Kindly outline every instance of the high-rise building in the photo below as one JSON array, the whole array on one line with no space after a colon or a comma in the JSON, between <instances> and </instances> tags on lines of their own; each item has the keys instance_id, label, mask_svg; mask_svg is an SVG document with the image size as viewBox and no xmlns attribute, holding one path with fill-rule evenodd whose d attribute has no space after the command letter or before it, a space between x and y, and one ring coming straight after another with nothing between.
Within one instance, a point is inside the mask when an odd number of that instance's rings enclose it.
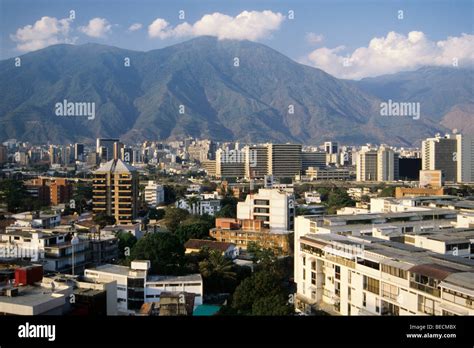
<instances>
[{"instance_id":1,"label":"high-rise building","mask_svg":"<svg viewBox=\"0 0 474 348\"><path fill-rule=\"evenodd\" d=\"M69 202L72 197L73 188L71 184L67 182L67 179L63 178L57 178L51 182L50 187L50 200L51 204L56 205Z\"/></svg>"},{"instance_id":2,"label":"high-rise building","mask_svg":"<svg viewBox=\"0 0 474 348\"><path fill-rule=\"evenodd\" d=\"M302 145L298 144L268 144L268 174L276 178L292 178L301 172L301 159Z\"/></svg>"},{"instance_id":3,"label":"high-rise building","mask_svg":"<svg viewBox=\"0 0 474 348\"><path fill-rule=\"evenodd\" d=\"M94 172L93 187L93 210L94 214L104 213L107 215L115 217L117 224L131 224L133 220L137 217L138 205L138 193L139 189L138 182L138 171L133 167L116 158L106 163Z\"/></svg>"},{"instance_id":4,"label":"high-rise building","mask_svg":"<svg viewBox=\"0 0 474 348\"><path fill-rule=\"evenodd\" d=\"M60 153L59 149L55 146L54 145L50 145L49 148L49 153L50 163L51 165L60 163Z\"/></svg>"},{"instance_id":5,"label":"high-rise building","mask_svg":"<svg viewBox=\"0 0 474 348\"><path fill-rule=\"evenodd\" d=\"M399 158L399 177L401 180L414 181L419 181L419 172L422 166L422 162L421 158Z\"/></svg>"},{"instance_id":6,"label":"high-rise building","mask_svg":"<svg viewBox=\"0 0 474 348\"><path fill-rule=\"evenodd\" d=\"M96 143L96 151L99 155L100 159L102 162L106 162L114 158L114 143L119 142L120 142L120 140L115 138L97 138Z\"/></svg>"},{"instance_id":7,"label":"high-rise building","mask_svg":"<svg viewBox=\"0 0 474 348\"><path fill-rule=\"evenodd\" d=\"M438 135L434 138L429 138L423 141L422 142L422 170L441 170L445 181L457 181L457 139L449 135L442 137Z\"/></svg>"},{"instance_id":8,"label":"high-rise building","mask_svg":"<svg viewBox=\"0 0 474 348\"><path fill-rule=\"evenodd\" d=\"M131 147L121 148L121 159L125 162L129 164L132 164L133 162L133 150Z\"/></svg>"},{"instance_id":9,"label":"high-rise building","mask_svg":"<svg viewBox=\"0 0 474 348\"><path fill-rule=\"evenodd\" d=\"M367 148L363 148L357 155L357 160L356 181L377 181L377 169L378 171L377 160L378 154L376 150L371 149Z\"/></svg>"},{"instance_id":10,"label":"high-rise building","mask_svg":"<svg viewBox=\"0 0 474 348\"><path fill-rule=\"evenodd\" d=\"M325 142L324 145L325 152L328 154L337 154L338 152L338 144L337 142L327 141L329 142Z\"/></svg>"},{"instance_id":11,"label":"high-rise building","mask_svg":"<svg viewBox=\"0 0 474 348\"><path fill-rule=\"evenodd\" d=\"M78 143L77 142L74 146L74 157L75 161L83 161L84 159L84 144Z\"/></svg>"},{"instance_id":12,"label":"high-rise building","mask_svg":"<svg viewBox=\"0 0 474 348\"><path fill-rule=\"evenodd\" d=\"M268 172L268 147L265 145L258 145L254 146L246 146L243 150L245 154L245 178L263 178Z\"/></svg>"},{"instance_id":13,"label":"high-rise building","mask_svg":"<svg viewBox=\"0 0 474 348\"><path fill-rule=\"evenodd\" d=\"M207 160L211 160L215 159L216 145L213 141L209 140L199 140L201 141L196 141L191 144L187 147L188 155L189 153L189 158L201 162Z\"/></svg>"},{"instance_id":14,"label":"high-rise building","mask_svg":"<svg viewBox=\"0 0 474 348\"><path fill-rule=\"evenodd\" d=\"M457 182L466 183L470 183L474 182L474 136L470 135L466 135L456 134L457 148L457 154L456 158L457 170Z\"/></svg>"},{"instance_id":15,"label":"high-rise building","mask_svg":"<svg viewBox=\"0 0 474 348\"><path fill-rule=\"evenodd\" d=\"M216 152L216 178L245 178L245 166L246 162L245 155L246 155L244 151L238 150L218 149Z\"/></svg>"},{"instance_id":16,"label":"high-rise building","mask_svg":"<svg viewBox=\"0 0 474 348\"><path fill-rule=\"evenodd\" d=\"M8 160L7 147L3 145L0 145L0 164L3 164L7 162Z\"/></svg>"},{"instance_id":17,"label":"high-rise building","mask_svg":"<svg viewBox=\"0 0 474 348\"><path fill-rule=\"evenodd\" d=\"M391 181L398 180L398 154L392 149L382 144L377 151L377 181Z\"/></svg>"},{"instance_id":18,"label":"high-rise building","mask_svg":"<svg viewBox=\"0 0 474 348\"><path fill-rule=\"evenodd\" d=\"M303 151L301 154L302 168L301 168L303 172L307 170L307 169L311 167L316 168L325 168L326 166L326 153L317 151L313 152L307 152Z\"/></svg>"}]
</instances>

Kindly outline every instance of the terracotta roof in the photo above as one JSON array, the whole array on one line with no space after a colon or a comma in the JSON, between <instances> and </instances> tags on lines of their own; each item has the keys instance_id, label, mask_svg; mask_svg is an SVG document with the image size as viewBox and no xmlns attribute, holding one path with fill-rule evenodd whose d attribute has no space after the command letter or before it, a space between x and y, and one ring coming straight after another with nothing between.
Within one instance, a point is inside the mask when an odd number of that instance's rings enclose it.
<instances>
[{"instance_id":1,"label":"terracotta roof","mask_svg":"<svg viewBox=\"0 0 474 348\"><path fill-rule=\"evenodd\" d=\"M225 242L221 242L208 240L193 239L189 239L184 245L186 249L195 249L199 250L203 248L203 247L207 247L212 250L217 250L223 252L227 251L229 247L234 245L235 244Z\"/></svg>"}]
</instances>

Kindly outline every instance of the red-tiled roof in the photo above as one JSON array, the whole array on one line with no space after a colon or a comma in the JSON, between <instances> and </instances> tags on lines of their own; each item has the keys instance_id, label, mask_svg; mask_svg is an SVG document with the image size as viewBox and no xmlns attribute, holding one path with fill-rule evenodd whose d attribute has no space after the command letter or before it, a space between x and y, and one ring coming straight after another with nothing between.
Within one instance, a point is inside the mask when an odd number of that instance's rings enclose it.
<instances>
[{"instance_id":1,"label":"red-tiled roof","mask_svg":"<svg viewBox=\"0 0 474 348\"><path fill-rule=\"evenodd\" d=\"M206 247L212 250L217 250L223 252L227 251L229 247L234 245L235 244L225 242L221 242L208 240L190 239L184 245L186 249L195 249L199 250L203 248L204 247Z\"/></svg>"}]
</instances>

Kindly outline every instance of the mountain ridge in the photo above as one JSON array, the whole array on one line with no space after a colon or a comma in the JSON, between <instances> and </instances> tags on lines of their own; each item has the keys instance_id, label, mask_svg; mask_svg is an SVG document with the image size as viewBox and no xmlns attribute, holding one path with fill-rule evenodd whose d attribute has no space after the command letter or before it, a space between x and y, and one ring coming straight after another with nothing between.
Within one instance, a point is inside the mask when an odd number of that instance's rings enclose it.
<instances>
[{"instance_id":1,"label":"mountain ridge","mask_svg":"<svg viewBox=\"0 0 474 348\"><path fill-rule=\"evenodd\" d=\"M0 139L15 138L35 143L84 141L89 142L98 137L119 137L128 143L149 139L156 140L175 139L185 136L208 137L219 140L261 141L315 143L330 139L353 144L372 142L409 145L435 133L445 131L441 118L427 118L415 122L409 118L389 119L380 116L379 106L382 99L370 91L367 82L340 80L321 70L297 63L279 52L262 44L249 41L219 40L209 37L200 37L174 45L145 52L128 50L106 45L92 43L81 45L59 44L20 56L23 67L15 69L12 58L0 62L0 92L3 96L0 105ZM97 118L91 121L81 117L59 118L53 114L54 103L64 100L96 102ZM124 66L125 57L130 60L130 67ZM294 107L294 114L289 113L290 104ZM239 59L239 66L234 66L235 58ZM184 114L179 112L184 105Z\"/></svg>"}]
</instances>

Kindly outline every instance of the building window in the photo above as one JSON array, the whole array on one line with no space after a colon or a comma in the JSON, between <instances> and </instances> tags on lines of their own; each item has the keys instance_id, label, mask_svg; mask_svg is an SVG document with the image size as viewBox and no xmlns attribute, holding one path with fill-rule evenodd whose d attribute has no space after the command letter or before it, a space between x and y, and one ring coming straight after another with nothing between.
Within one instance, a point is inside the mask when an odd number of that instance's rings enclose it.
<instances>
[{"instance_id":1,"label":"building window","mask_svg":"<svg viewBox=\"0 0 474 348\"><path fill-rule=\"evenodd\" d=\"M340 266L335 266L335 279L340 279Z\"/></svg>"},{"instance_id":2,"label":"building window","mask_svg":"<svg viewBox=\"0 0 474 348\"><path fill-rule=\"evenodd\" d=\"M316 285L316 274L315 272L311 272L311 283L312 285Z\"/></svg>"},{"instance_id":3,"label":"building window","mask_svg":"<svg viewBox=\"0 0 474 348\"><path fill-rule=\"evenodd\" d=\"M375 294L379 294L379 280L369 277L368 277L364 275L363 278L363 289L371 292Z\"/></svg>"},{"instance_id":4,"label":"building window","mask_svg":"<svg viewBox=\"0 0 474 348\"><path fill-rule=\"evenodd\" d=\"M382 272L387 273L394 276L404 279L407 279L407 271L403 270L399 268L382 264Z\"/></svg>"},{"instance_id":5,"label":"building window","mask_svg":"<svg viewBox=\"0 0 474 348\"><path fill-rule=\"evenodd\" d=\"M376 299L376 313L379 313L380 311L380 300L378 299Z\"/></svg>"},{"instance_id":6,"label":"building window","mask_svg":"<svg viewBox=\"0 0 474 348\"><path fill-rule=\"evenodd\" d=\"M348 301L351 301L351 289L352 288L348 287L348 292L347 290L348 296Z\"/></svg>"},{"instance_id":7,"label":"building window","mask_svg":"<svg viewBox=\"0 0 474 348\"><path fill-rule=\"evenodd\" d=\"M366 293L364 291L363 295L362 306L365 307L366 307L366 303L367 299L366 297Z\"/></svg>"},{"instance_id":8,"label":"building window","mask_svg":"<svg viewBox=\"0 0 474 348\"><path fill-rule=\"evenodd\" d=\"M351 270L348 270L348 283L351 284L352 273Z\"/></svg>"}]
</instances>

